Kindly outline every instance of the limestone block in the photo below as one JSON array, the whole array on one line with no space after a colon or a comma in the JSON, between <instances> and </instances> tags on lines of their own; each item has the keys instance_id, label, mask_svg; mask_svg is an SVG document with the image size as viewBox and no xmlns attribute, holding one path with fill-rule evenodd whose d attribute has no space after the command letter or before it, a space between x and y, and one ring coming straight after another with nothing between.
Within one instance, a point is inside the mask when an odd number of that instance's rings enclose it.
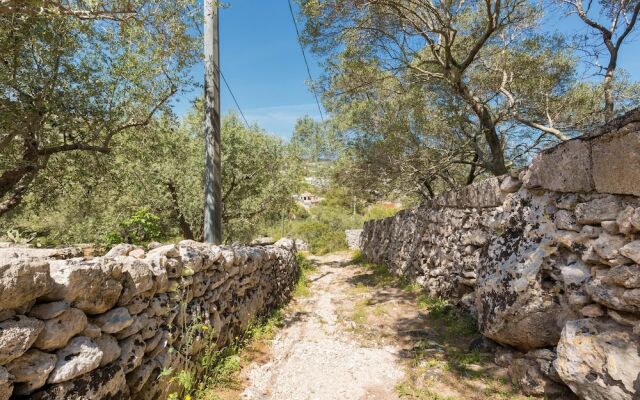
<instances>
[{"instance_id":1,"label":"limestone block","mask_svg":"<svg viewBox=\"0 0 640 400\"><path fill-rule=\"evenodd\" d=\"M593 171L593 178L596 190L603 193L629 194L640 196L640 143L640 131L626 132L603 135L593 141L592 149Z\"/></svg>"},{"instance_id":2,"label":"limestone block","mask_svg":"<svg viewBox=\"0 0 640 400\"><path fill-rule=\"evenodd\" d=\"M34 347L47 351L58 349L64 347L71 338L85 329L87 324L87 316L80 310L75 308L71 308L54 318L45 321L45 325L34 344Z\"/></svg>"},{"instance_id":3,"label":"limestone block","mask_svg":"<svg viewBox=\"0 0 640 400\"><path fill-rule=\"evenodd\" d=\"M16 308L37 298L45 294L51 290L54 283L50 277L49 270L49 263L44 260L40 260L19 258L11 258L1 257L0 262L0 310L5 309Z\"/></svg>"},{"instance_id":4,"label":"limestone block","mask_svg":"<svg viewBox=\"0 0 640 400\"><path fill-rule=\"evenodd\" d=\"M14 393L20 395L27 395L45 385L47 378L56 365L57 357L53 354L45 353L35 349L30 349L25 354L6 365L7 370L14 378L15 384Z\"/></svg>"},{"instance_id":5,"label":"limestone block","mask_svg":"<svg viewBox=\"0 0 640 400\"><path fill-rule=\"evenodd\" d=\"M47 379L47 383L54 384L68 381L93 370L99 367L103 353L94 341L87 337L79 336L72 339L67 346L56 353L57 359L55 367Z\"/></svg>"},{"instance_id":6,"label":"limestone block","mask_svg":"<svg viewBox=\"0 0 640 400\"><path fill-rule=\"evenodd\" d=\"M588 202L577 204L575 210L577 222L581 224L599 224L603 221L616 219L622 208L621 202L619 198L614 196L603 196L605 197L596 198Z\"/></svg>"},{"instance_id":7,"label":"limestone block","mask_svg":"<svg viewBox=\"0 0 640 400\"><path fill-rule=\"evenodd\" d=\"M509 366L509 373L512 383L517 387L521 389L524 394L536 396L545 396L548 398L558 398L567 399L572 398L570 390L565 386L554 381L545 375L536 361L525 358L517 358L512 360Z\"/></svg>"},{"instance_id":8,"label":"limestone block","mask_svg":"<svg viewBox=\"0 0 640 400\"><path fill-rule=\"evenodd\" d=\"M65 301L56 301L58 302L44 303L36 305L29 311L28 316L36 318L43 320L51 319L57 317L65 311L70 308L70 304Z\"/></svg>"},{"instance_id":9,"label":"limestone block","mask_svg":"<svg viewBox=\"0 0 640 400\"><path fill-rule=\"evenodd\" d=\"M146 344L139 333L120 342L121 354L117 362L122 366L126 374L138 367L142 364L145 352Z\"/></svg>"},{"instance_id":10,"label":"limestone block","mask_svg":"<svg viewBox=\"0 0 640 400\"><path fill-rule=\"evenodd\" d=\"M50 261L51 276L55 283L54 289L44 297L48 300L66 300L74 306L88 314L97 314L102 313L110 309L115 305L122 290L121 277L121 266L107 259L97 258L93 260L85 261L76 259L55 261Z\"/></svg>"},{"instance_id":11,"label":"limestone block","mask_svg":"<svg viewBox=\"0 0 640 400\"><path fill-rule=\"evenodd\" d=\"M106 365L116 360L120 357L121 353L121 349L117 339L111 335L105 334L94 340L97 345L103 353L103 356L100 363L101 367Z\"/></svg>"},{"instance_id":12,"label":"limestone block","mask_svg":"<svg viewBox=\"0 0 640 400\"><path fill-rule=\"evenodd\" d=\"M134 321L128 311L125 307L120 307L111 310L92 319L91 322L99 327L105 333L113 334L121 331L131 325Z\"/></svg>"},{"instance_id":13,"label":"limestone block","mask_svg":"<svg viewBox=\"0 0 640 400\"><path fill-rule=\"evenodd\" d=\"M564 382L581 398L597 400L630 400L638 398L638 387L634 383L640 379L640 339L632 333L631 329L612 322L606 322L595 319L568 321L563 330L557 349L557 358L555 364L558 373Z\"/></svg>"},{"instance_id":14,"label":"limestone block","mask_svg":"<svg viewBox=\"0 0 640 400\"><path fill-rule=\"evenodd\" d=\"M7 320L0 322L0 365L3 365L19 357L27 351L33 344L44 327L44 323L42 321L22 315L19 315Z\"/></svg>"},{"instance_id":15,"label":"limestone block","mask_svg":"<svg viewBox=\"0 0 640 400\"><path fill-rule=\"evenodd\" d=\"M129 394L124 373L121 367L115 363L103 367L92 371L73 380L65 382L48 387L44 390L34 393L31 398L35 400L104 400L129 399Z\"/></svg>"},{"instance_id":16,"label":"limestone block","mask_svg":"<svg viewBox=\"0 0 640 400\"><path fill-rule=\"evenodd\" d=\"M637 240L627 244L619 250L620 254L634 261L635 262L640 264L640 240Z\"/></svg>"},{"instance_id":17,"label":"limestone block","mask_svg":"<svg viewBox=\"0 0 640 400\"><path fill-rule=\"evenodd\" d=\"M574 139L542 152L534 158L533 162L526 172L523 177L523 185L527 188L541 188L552 191L561 192L590 192L595 188L592 181L591 156L591 146L590 142L578 139Z\"/></svg>"},{"instance_id":18,"label":"limestone block","mask_svg":"<svg viewBox=\"0 0 640 400\"><path fill-rule=\"evenodd\" d=\"M11 377L7 371L4 367L0 366L0 400L9 400L13 392L13 386Z\"/></svg>"},{"instance_id":19,"label":"limestone block","mask_svg":"<svg viewBox=\"0 0 640 400\"><path fill-rule=\"evenodd\" d=\"M150 265L143 261L132 257L125 257L121 256L114 259L122 265L123 281L123 289L117 304L121 306L129 304L135 296L153 289L154 285L153 274L151 271Z\"/></svg>"},{"instance_id":20,"label":"limestone block","mask_svg":"<svg viewBox=\"0 0 640 400\"><path fill-rule=\"evenodd\" d=\"M640 288L640 267L637 265L622 265L611 268L607 275L605 279L607 283L613 284L627 288Z\"/></svg>"}]
</instances>

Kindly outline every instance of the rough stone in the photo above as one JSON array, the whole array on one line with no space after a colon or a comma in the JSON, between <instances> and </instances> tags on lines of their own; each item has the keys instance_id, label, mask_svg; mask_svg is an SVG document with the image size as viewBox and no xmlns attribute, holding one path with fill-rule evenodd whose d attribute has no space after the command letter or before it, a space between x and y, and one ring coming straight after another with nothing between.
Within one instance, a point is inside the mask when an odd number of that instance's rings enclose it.
<instances>
[{"instance_id":1,"label":"rough stone","mask_svg":"<svg viewBox=\"0 0 640 400\"><path fill-rule=\"evenodd\" d=\"M145 352L146 344L139 333L120 342L121 354L117 362L122 366L126 374L138 367L142 364Z\"/></svg>"},{"instance_id":2,"label":"rough stone","mask_svg":"<svg viewBox=\"0 0 640 400\"><path fill-rule=\"evenodd\" d=\"M29 311L28 316L36 318L43 320L51 319L57 317L65 311L70 308L70 304L65 301L56 301L58 302L44 303L36 305Z\"/></svg>"},{"instance_id":3,"label":"rough stone","mask_svg":"<svg viewBox=\"0 0 640 400\"><path fill-rule=\"evenodd\" d=\"M91 322L99 327L105 333L113 334L121 331L131 325L134 321L128 311L125 307L120 307L111 310L106 313L93 318Z\"/></svg>"},{"instance_id":4,"label":"rough stone","mask_svg":"<svg viewBox=\"0 0 640 400\"><path fill-rule=\"evenodd\" d=\"M27 395L45 385L47 379L49 375L54 368L56 364L57 359L55 355L47 353L34 349L30 349L25 354L6 365L7 370L14 378L15 386L14 393L20 395Z\"/></svg>"},{"instance_id":5,"label":"rough stone","mask_svg":"<svg viewBox=\"0 0 640 400\"><path fill-rule=\"evenodd\" d=\"M629 234L635 232L636 230L640 230L640 208L636 209L628 205L617 217L616 222L618 226L620 232L624 234Z\"/></svg>"},{"instance_id":6,"label":"rough stone","mask_svg":"<svg viewBox=\"0 0 640 400\"><path fill-rule=\"evenodd\" d=\"M574 213L570 211L560 209L555 214L555 222L558 229L575 231L576 232L580 232L581 228L577 223L576 218Z\"/></svg>"},{"instance_id":7,"label":"rough stone","mask_svg":"<svg viewBox=\"0 0 640 400\"><path fill-rule=\"evenodd\" d=\"M131 393L135 393L139 392L150 377L154 369L158 368L157 362L153 359L149 359L145 361L141 365L131 372L126 376L127 383L129 387Z\"/></svg>"},{"instance_id":8,"label":"rough stone","mask_svg":"<svg viewBox=\"0 0 640 400\"><path fill-rule=\"evenodd\" d=\"M44 260L23 259L9 258L0 258L0 310L7 309L16 308L49 292L53 286L53 282L50 277L49 272L49 263Z\"/></svg>"},{"instance_id":9,"label":"rough stone","mask_svg":"<svg viewBox=\"0 0 640 400\"><path fill-rule=\"evenodd\" d=\"M637 265L620 265L622 266L617 266L610 269L607 274L605 280L608 283L613 284L627 288L640 288L640 267Z\"/></svg>"},{"instance_id":10,"label":"rough stone","mask_svg":"<svg viewBox=\"0 0 640 400\"><path fill-rule=\"evenodd\" d=\"M539 365L536 361L524 358L516 358L511 361L509 368L509 374L514 385L522 390L525 395L544 396L548 398L569 398L570 392L567 387L552 380L543 374Z\"/></svg>"},{"instance_id":11,"label":"rough stone","mask_svg":"<svg viewBox=\"0 0 640 400\"><path fill-rule=\"evenodd\" d=\"M111 258L119 256L126 256L132 251L136 249L136 246L135 246L131 244L124 243L120 243L122 244L118 244L108 251L105 256Z\"/></svg>"},{"instance_id":12,"label":"rough stone","mask_svg":"<svg viewBox=\"0 0 640 400\"><path fill-rule=\"evenodd\" d=\"M634 383L640 379L640 342L630 329L611 322L600 321L595 319L568 321L564 328L557 349L557 358L555 364L558 373L564 382L581 398L599 400L629 400L638 398L638 385Z\"/></svg>"},{"instance_id":13,"label":"rough stone","mask_svg":"<svg viewBox=\"0 0 640 400\"><path fill-rule=\"evenodd\" d=\"M92 371L74 380L51 386L44 390L36 393L32 396L32 400L105 400L128 399L129 395L123 370L119 365L113 363L103 367Z\"/></svg>"},{"instance_id":14,"label":"rough stone","mask_svg":"<svg viewBox=\"0 0 640 400\"><path fill-rule=\"evenodd\" d=\"M102 352L103 354L100 364L101 367L106 365L118 359L121 354L121 349L118 340L111 335L105 334L94 340L95 342Z\"/></svg>"},{"instance_id":15,"label":"rough stone","mask_svg":"<svg viewBox=\"0 0 640 400\"><path fill-rule=\"evenodd\" d=\"M599 317L604 315L605 313L604 309L599 305L597 304L589 304L591 305L584 306L580 311L581 314L585 317L590 318L594 318Z\"/></svg>"},{"instance_id":16,"label":"rough stone","mask_svg":"<svg viewBox=\"0 0 640 400\"><path fill-rule=\"evenodd\" d=\"M500 189L502 192L509 193L514 193L518 191L522 185L522 182L518 179L510 176L506 176L500 185Z\"/></svg>"},{"instance_id":17,"label":"rough stone","mask_svg":"<svg viewBox=\"0 0 640 400\"><path fill-rule=\"evenodd\" d=\"M11 377L4 366L0 366L0 400L9 400L13 392L13 386L12 382Z\"/></svg>"},{"instance_id":18,"label":"rough stone","mask_svg":"<svg viewBox=\"0 0 640 400\"><path fill-rule=\"evenodd\" d=\"M67 346L56 353L57 361L55 367L47 379L47 383L52 384L65 382L98 368L103 357L103 353L94 341L87 337L79 336L72 339Z\"/></svg>"},{"instance_id":19,"label":"rough stone","mask_svg":"<svg viewBox=\"0 0 640 400\"><path fill-rule=\"evenodd\" d=\"M603 193L630 194L640 196L640 168L636 167L640 164L640 131L604 135L594 140L592 148L593 176L596 190Z\"/></svg>"},{"instance_id":20,"label":"rough stone","mask_svg":"<svg viewBox=\"0 0 640 400\"><path fill-rule=\"evenodd\" d=\"M3 365L19 357L27 351L33 344L44 327L44 323L36 319L27 317L23 315L19 315L7 320L0 322L0 365Z\"/></svg>"},{"instance_id":21,"label":"rough stone","mask_svg":"<svg viewBox=\"0 0 640 400\"><path fill-rule=\"evenodd\" d=\"M622 207L619 199L614 196L605 196L600 198L596 198L588 202L577 204L575 211L577 222L581 224L599 224L603 221L616 219Z\"/></svg>"},{"instance_id":22,"label":"rough stone","mask_svg":"<svg viewBox=\"0 0 640 400\"><path fill-rule=\"evenodd\" d=\"M602 220L601 225L605 232L609 233L610 234L615 235L620 233L620 228L617 222L615 221L603 221Z\"/></svg>"},{"instance_id":23,"label":"rough stone","mask_svg":"<svg viewBox=\"0 0 640 400\"><path fill-rule=\"evenodd\" d=\"M87 316L81 311L74 308L70 308L57 317L45 321L45 326L35 342L34 347L47 351L58 349L64 347L71 338L84 330L87 324Z\"/></svg>"},{"instance_id":24,"label":"rough stone","mask_svg":"<svg viewBox=\"0 0 640 400\"><path fill-rule=\"evenodd\" d=\"M594 188L591 176L591 162L590 158L591 146L589 142L578 139L574 139L563 143L551 149L544 151L535 157L532 164L523 176L523 185L527 188L542 188L548 190L560 192L591 192Z\"/></svg>"},{"instance_id":25,"label":"rough stone","mask_svg":"<svg viewBox=\"0 0 640 400\"><path fill-rule=\"evenodd\" d=\"M149 265L143 261L132 257L117 257L116 260L122 264L122 267L124 286L122 293L118 301L118 305L128 305L136 295L152 290L154 285L153 274Z\"/></svg>"},{"instance_id":26,"label":"rough stone","mask_svg":"<svg viewBox=\"0 0 640 400\"><path fill-rule=\"evenodd\" d=\"M100 314L110 309L115 305L122 290L122 286L120 282L121 274L121 266L111 260L98 258L90 261L76 260L51 261L50 265L52 278L55 282L54 290L45 297L49 300L65 300L69 302L75 307L88 314Z\"/></svg>"},{"instance_id":27,"label":"rough stone","mask_svg":"<svg viewBox=\"0 0 640 400\"><path fill-rule=\"evenodd\" d=\"M639 264L640 264L640 240L636 240L623 246L619 251L620 254L630 259Z\"/></svg>"},{"instance_id":28,"label":"rough stone","mask_svg":"<svg viewBox=\"0 0 640 400\"><path fill-rule=\"evenodd\" d=\"M607 233L602 233L593 243L593 248L600 257L605 260L612 260L616 258L619 254L619 250L625 243L625 239L619 236L614 236Z\"/></svg>"},{"instance_id":29,"label":"rough stone","mask_svg":"<svg viewBox=\"0 0 640 400\"><path fill-rule=\"evenodd\" d=\"M94 339L100 337L102 334L100 327L92 323L87 323L87 325L81 334L81 336L86 336Z\"/></svg>"}]
</instances>

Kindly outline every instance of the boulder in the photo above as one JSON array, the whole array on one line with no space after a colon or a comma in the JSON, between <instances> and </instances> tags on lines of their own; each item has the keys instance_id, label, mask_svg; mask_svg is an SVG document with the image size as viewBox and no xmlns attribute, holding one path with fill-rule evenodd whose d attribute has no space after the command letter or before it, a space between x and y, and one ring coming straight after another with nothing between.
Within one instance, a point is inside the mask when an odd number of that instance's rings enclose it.
<instances>
[{"instance_id":1,"label":"boulder","mask_svg":"<svg viewBox=\"0 0 640 400\"><path fill-rule=\"evenodd\" d=\"M36 319L27 317L23 315L19 315L7 320L0 322L0 365L3 365L19 357L27 351L33 344L44 327L44 323Z\"/></svg>"},{"instance_id":2,"label":"boulder","mask_svg":"<svg viewBox=\"0 0 640 400\"><path fill-rule=\"evenodd\" d=\"M640 382L640 338L632 333L630 328L621 326L615 323L596 319L583 319L568 322L564 328L557 349L556 370L564 382L581 398L593 400L627 400L638 399L640 394L637 382Z\"/></svg>"},{"instance_id":3,"label":"boulder","mask_svg":"<svg viewBox=\"0 0 640 400\"><path fill-rule=\"evenodd\" d=\"M15 386L14 393L20 395L27 395L45 385L47 378L56 365L57 357L53 354L45 353L35 349L30 349L25 354L6 365L7 370L14 378Z\"/></svg>"},{"instance_id":4,"label":"boulder","mask_svg":"<svg viewBox=\"0 0 640 400\"><path fill-rule=\"evenodd\" d=\"M2 257L0 260L0 310L7 309L16 308L37 298L44 295L52 289L53 285L53 281L50 277L49 270L49 263L44 260L40 260L20 258L10 258Z\"/></svg>"},{"instance_id":5,"label":"boulder","mask_svg":"<svg viewBox=\"0 0 640 400\"><path fill-rule=\"evenodd\" d=\"M72 339L67 346L56 353L57 361L55 367L47 379L47 383L54 384L68 381L93 370L98 368L103 357L103 353L98 346L92 339L83 336L79 336Z\"/></svg>"},{"instance_id":6,"label":"boulder","mask_svg":"<svg viewBox=\"0 0 640 400\"><path fill-rule=\"evenodd\" d=\"M119 365L113 363L103 367L92 371L76 379L59 384L50 386L44 390L33 394L31 398L34 400L107 400L126 399L130 398L123 370Z\"/></svg>"},{"instance_id":7,"label":"boulder","mask_svg":"<svg viewBox=\"0 0 640 400\"><path fill-rule=\"evenodd\" d=\"M75 308L71 308L54 318L45 321L45 326L35 342L33 346L42 350L47 351L58 349L64 347L71 338L85 329L87 325L87 317L83 312Z\"/></svg>"},{"instance_id":8,"label":"boulder","mask_svg":"<svg viewBox=\"0 0 640 400\"><path fill-rule=\"evenodd\" d=\"M558 261L554 260L558 249L554 236L556 231L554 226L545 215L545 211L553 200L545 197L533 197L521 190L509 198L505 207L510 212L519 217L510 219L502 235L493 235L487 245L483 248L478 265L476 285L476 306L480 331L484 335L499 343L511 345L523 351L543 347L554 346L559 338L564 321L577 317L575 312L558 294L564 287L564 282L545 278L544 266ZM565 274L567 279L584 279L585 273L572 272ZM528 226L538 226L537 230L529 230Z\"/></svg>"},{"instance_id":9,"label":"boulder","mask_svg":"<svg viewBox=\"0 0 640 400\"><path fill-rule=\"evenodd\" d=\"M120 307L111 310L92 319L91 322L99 327L105 333L113 334L121 331L131 325L134 321L128 311L125 307Z\"/></svg>"},{"instance_id":10,"label":"boulder","mask_svg":"<svg viewBox=\"0 0 640 400\"><path fill-rule=\"evenodd\" d=\"M49 300L65 300L69 302L75 307L88 314L100 314L112 308L116 303L122 290L122 285L120 281L122 274L120 265L107 259L98 258L86 261L76 259L70 260L52 261L50 265L52 278L55 282L54 290L45 297Z\"/></svg>"}]
</instances>

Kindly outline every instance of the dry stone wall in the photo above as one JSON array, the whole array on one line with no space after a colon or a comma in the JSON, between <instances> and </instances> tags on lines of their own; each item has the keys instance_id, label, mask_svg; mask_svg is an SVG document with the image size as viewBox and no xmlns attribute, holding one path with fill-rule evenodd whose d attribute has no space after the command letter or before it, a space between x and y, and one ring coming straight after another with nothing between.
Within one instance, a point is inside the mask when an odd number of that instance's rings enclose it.
<instances>
[{"instance_id":1,"label":"dry stone wall","mask_svg":"<svg viewBox=\"0 0 640 400\"><path fill-rule=\"evenodd\" d=\"M640 196L640 111L636 110L591 134L566 142L538 155L529 168L510 175L485 180L457 191L447 193L415 209L403 211L393 217L366 223L362 238L363 253L371 261L388 265L391 270L415 280L432 295L449 298L477 314L479 329L485 336L505 346L497 353L496 362L509 365L511 376L528 394L564 398L575 395L584 399L640 399Z\"/></svg>"},{"instance_id":2,"label":"dry stone wall","mask_svg":"<svg viewBox=\"0 0 640 400\"><path fill-rule=\"evenodd\" d=\"M157 247L147 251L130 245L118 245L103 257L63 259L65 255L78 255L73 252L49 251L19 248L5 248L0 251L0 400L19 398L46 399L164 399L170 391L169 378L160 375L160 371L183 369L187 357L193 359L207 346L219 347L225 345L248 325L253 318L286 301L296 281L299 271L295 256L295 244L289 239L283 239L274 245L247 247L220 247L189 241Z\"/></svg>"}]
</instances>

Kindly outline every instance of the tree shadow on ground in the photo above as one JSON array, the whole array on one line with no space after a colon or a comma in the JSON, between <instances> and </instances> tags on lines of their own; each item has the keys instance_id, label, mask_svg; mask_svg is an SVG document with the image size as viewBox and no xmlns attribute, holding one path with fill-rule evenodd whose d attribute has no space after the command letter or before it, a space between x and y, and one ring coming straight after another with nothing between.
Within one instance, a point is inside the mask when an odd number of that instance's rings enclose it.
<instances>
[{"instance_id":1,"label":"tree shadow on ground","mask_svg":"<svg viewBox=\"0 0 640 400\"><path fill-rule=\"evenodd\" d=\"M431 298L419 287L393 274L385 267L363 263L355 266L360 270L346 280L351 289L361 299L354 304L353 316L358 313L360 328L353 331L367 341L388 341L399 348L399 359L407 368L407 378L396 388L402 399L428 399L432 400L457 399L483 400L488 399L527 399L527 397L517 394L507 378L506 370L493 362L492 349L477 331L475 320L471 315L445 301Z\"/></svg>"}]
</instances>

